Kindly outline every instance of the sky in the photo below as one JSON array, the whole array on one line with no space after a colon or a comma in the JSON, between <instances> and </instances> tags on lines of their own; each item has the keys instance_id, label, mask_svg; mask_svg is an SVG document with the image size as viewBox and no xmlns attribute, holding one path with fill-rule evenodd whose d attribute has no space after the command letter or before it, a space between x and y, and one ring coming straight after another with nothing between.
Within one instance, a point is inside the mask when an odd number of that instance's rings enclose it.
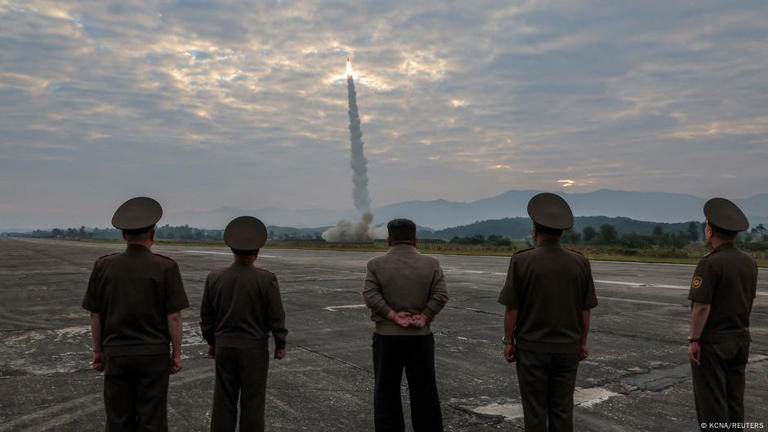
<instances>
[{"instance_id":1,"label":"sky","mask_svg":"<svg viewBox=\"0 0 768 432\"><path fill-rule=\"evenodd\" d=\"M740 198L764 192L768 173L768 1L605 0L601 1L279 1L247 2L194 0L161 2L0 0L0 222L7 228L78 224L106 226L116 206L134 195L156 196L170 212L200 212L220 208L353 208L345 72L347 56L354 64L373 206L413 199L475 200L517 188L579 193L603 188L638 191L661 191Z\"/></svg>"}]
</instances>

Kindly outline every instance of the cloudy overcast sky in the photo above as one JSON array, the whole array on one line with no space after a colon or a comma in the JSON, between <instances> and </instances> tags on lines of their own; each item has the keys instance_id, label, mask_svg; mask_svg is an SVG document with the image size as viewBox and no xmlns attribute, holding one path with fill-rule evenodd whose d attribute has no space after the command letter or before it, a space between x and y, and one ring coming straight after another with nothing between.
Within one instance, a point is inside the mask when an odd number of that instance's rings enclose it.
<instances>
[{"instance_id":1,"label":"cloudy overcast sky","mask_svg":"<svg viewBox=\"0 0 768 432\"><path fill-rule=\"evenodd\" d=\"M83 2L0 0L0 207L6 226L52 225L56 222L106 225L115 207L134 194L158 197L171 212L204 211L221 207L352 208L344 60L354 60L373 205L412 199L472 200L514 189L589 191L603 188L747 197L765 191L768 173L768 1L470 1L231 2L195 1L158 2L116 1Z\"/></svg>"}]
</instances>

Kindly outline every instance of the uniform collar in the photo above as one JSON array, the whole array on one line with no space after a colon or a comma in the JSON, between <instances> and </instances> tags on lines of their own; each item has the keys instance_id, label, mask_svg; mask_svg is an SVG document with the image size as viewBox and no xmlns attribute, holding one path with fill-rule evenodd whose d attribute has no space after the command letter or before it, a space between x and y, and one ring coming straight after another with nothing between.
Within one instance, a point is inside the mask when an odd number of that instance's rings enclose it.
<instances>
[{"instance_id":1,"label":"uniform collar","mask_svg":"<svg viewBox=\"0 0 768 432\"><path fill-rule=\"evenodd\" d=\"M150 249L142 245L136 244L128 244L125 251L126 254L134 254L151 253Z\"/></svg>"},{"instance_id":2,"label":"uniform collar","mask_svg":"<svg viewBox=\"0 0 768 432\"><path fill-rule=\"evenodd\" d=\"M733 242L730 242L722 244L721 245L714 249L714 250L718 250L735 249L736 247L734 243Z\"/></svg>"},{"instance_id":3,"label":"uniform collar","mask_svg":"<svg viewBox=\"0 0 768 432\"><path fill-rule=\"evenodd\" d=\"M538 248L543 247L560 247L560 243L559 240L544 240L536 244L537 249Z\"/></svg>"},{"instance_id":4,"label":"uniform collar","mask_svg":"<svg viewBox=\"0 0 768 432\"><path fill-rule=\"evenodd\" d=\"M391 246L387 253L418 253L418 251L413 245L407 244L396 244L392 246Z\"/></svg>"}]
</instances>

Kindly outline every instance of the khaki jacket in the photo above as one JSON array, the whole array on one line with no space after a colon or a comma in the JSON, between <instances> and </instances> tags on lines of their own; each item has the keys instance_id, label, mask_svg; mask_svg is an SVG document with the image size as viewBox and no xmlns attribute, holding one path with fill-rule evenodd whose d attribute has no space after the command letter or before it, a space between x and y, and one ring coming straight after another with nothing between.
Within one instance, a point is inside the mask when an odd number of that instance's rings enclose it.
<instances>
[{"instance_id":1,"label":"khaki jacket","mask_svg":"<svg viewBox=\"0 0 768 432\"><path fill-rule=\"evenodd\" d=\"M430 334L431 330L429 324L423 328L410 327L404 328L385 318L391 309L396 312L407 311L413 314L423 314L431 320L440 312L448 300L448 293L443 271L437 259L420 254L416 248L410 245L400 244L392 246L387 254L372 259L368 262L363 294L366 304L372 313L371 319L376 322L376 333L384 335L411 335Z\"/></svg>"}]
</instances>

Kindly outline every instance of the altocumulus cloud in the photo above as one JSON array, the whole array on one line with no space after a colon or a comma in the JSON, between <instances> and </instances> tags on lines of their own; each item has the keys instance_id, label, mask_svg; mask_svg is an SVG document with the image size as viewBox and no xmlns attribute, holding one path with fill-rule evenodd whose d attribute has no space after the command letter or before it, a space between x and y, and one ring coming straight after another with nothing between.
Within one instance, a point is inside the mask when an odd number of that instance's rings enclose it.
<instances>
[{"instance_id":1,"label":"altocumulus cloud","mask_svg":"<svg viewBox=\"0 0 768 432\"><path fill-rule=\"evenodd\" d=\"M767 179L768 105L768 30L768 4L763 1L591 1L455 2L257 2L170 2L157 6L138 1L102 2L0 1L0 227L79 223L104 225L114 206L132 194L152 194L177 211L203 211L222 206L312 208L351 207L344 60L353 57L370 171L371 196L375 204L418 198L473 199L515 188L586 190L601 188L672 191L740 197L760 192Z\"/></svg>"}]
</instances>

